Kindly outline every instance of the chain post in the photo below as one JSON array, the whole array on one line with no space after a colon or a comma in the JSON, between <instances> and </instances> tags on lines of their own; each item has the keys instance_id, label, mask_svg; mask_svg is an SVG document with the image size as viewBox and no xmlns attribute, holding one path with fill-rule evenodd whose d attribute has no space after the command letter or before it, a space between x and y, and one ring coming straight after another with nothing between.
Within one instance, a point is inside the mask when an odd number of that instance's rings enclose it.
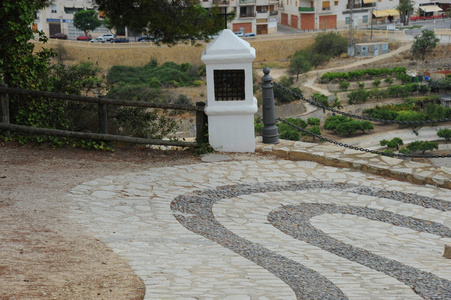
<instances>
[{"instance_id":1,"label":"chain post","mask_svg":"<svg viewBox=\"0 0 451 300\"><path fill-rule=\"evenodd\" d=\"M270 71L269 67L264 67L263 71L265 75L262 78L262 87L263 109L263 121L264 127L262 133L263 143L268 144L279 144L279 136L278 129L276 125L275 109L274 100L274 95L273 86L271 82L273 78L269 75Z\"/></svg>"}]
</instances>

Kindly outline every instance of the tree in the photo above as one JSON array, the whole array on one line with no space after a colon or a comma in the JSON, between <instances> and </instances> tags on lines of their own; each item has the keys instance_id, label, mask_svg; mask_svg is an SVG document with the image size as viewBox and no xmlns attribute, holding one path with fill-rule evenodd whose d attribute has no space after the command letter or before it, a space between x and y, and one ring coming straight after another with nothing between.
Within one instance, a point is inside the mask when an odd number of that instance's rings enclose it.
<instances>
[{"instance_id":1,"label":"tree","mask_svg":"<svg viewBox=\"0 0 451 300\"><path fill-rule=\"evenodd\" d=\"M74 26L79 29L83 31L87 36L90 30L91 31L92 31L101 26L102 22L102 21L98 19L98 14L93 10L82 10L74 14L73 21Z\"/></svg>"},{"instance_id":2,"label":"tree","mask_svg":"<svg viewBox=\"0 0 451 300\"><path fill-rule=\"evenodd\" d=\"M119 28L127 27L135 32L142 32L148 35L153 35L157 43L172 45L181 40L186 41L190 41L194 44L199 40L206 40L219 31L224 28L224 16L220 14L220 10L216 7L208 10L201 6L198 1L183 0L177 1L153 0L132 1L132 0L117 1L111 0L96 0L100 10L104 12L111 20L114 27Z\"/></svg>"},{"instance_id":3,"label":"tree","mask_svg":"<svg viewBox=\"0 0 451 300\"><path fill-rule=\"evenodd\" d=\"M414 55L420 55L422 60L424 61L427 53L432 51L438 44L440 40L435 34L432 30L424 29L426 30L423 30L421 35L417 36L414 37L414 41L412 45L411 50Z\"/></svg>"},{"instance_id":4,"label":"tree","mask_svg":"<svg viewBox=\"0 0 451 300\"><path fill-rule=\"evenodd\" d=\"M409 0L400 0L399 3L400 4L396 6L396 8L400 13L401 21L404 25L408 25L409 24L410 16L410 12L413 11L414 5L415 4L413 1Z\"/></svg>"},{"instance_id":5,"label":"tree","mask_svg":"<svg viewBox=\"0 0 451 300\"><path fill-rule=\"evenodd\" d=\"M423 114L415 111L409 110L405 110L407 111L400 111L395 119L395 121L405 122L416 121L423 121L426 119L426 115ZM412 128L413 132L417 135L418 135L418 131L423 125L420 123L414 123L410 124L406 123L408 126Z\"/></svg>"},{"instance_id":6,"label":"tree","mask_svg":"<svg viewBox=\"0 0 451 300\"><path fill-rule=\"evenodd\" d=\"M0 7L0 35L2 39L0 43L0 79L10 87L47 91L52 91L52 82L50 74L50 60L54 55L54 51L45 48L38 52L34 52L34 43L29 42L37 34L40 40L46 43L47 39L42 31L33 32L30 24L34 23L34 12L43 8L51 2L45 1L15 0L17 1L3 1ZM10 109L11 118L15 124L38 127L62 129L67 129L67 122L63 117L63 103L40 97L11 96ZM49 141L53 144L58 143L58 138L41 136L28 136L20 135L17 140L21 143L26 143L31 141L40 142L45 142Z\"/></svg>"},{"instance_id":7,"label":"tree","mask_svg":"<svg viewBox=\"0 0 451 300\"><path fill-rule=\"evenodd\" d=\"M311 64L305 51L297 51L291 59L290 61L289 72L294 75L296 75L296 81L298 81L299 75L299 74L307 72L311 69Z\"/></svg>"},{"instance_id":8,"label":"tree","mask_svg":"<svg viewBox=\"0 0 451 300\"><path fill-rule=\"evenodd\" d=\"M442 128L437 131L437 135L442 138L444 138L448 143L451 139L451 129L447 128Z\"/></svg>"},{"instance_id":9,"label":"tree","mask_svg":"<svg viewBox=\"0 0 451 300\"><path fill-rule=\"evenodd\" d=\"M438 144L437 142L421 141L414 141L406 146L406 149L409 150L409 153L414 152L421 151L422 155L423 154L427 151L431 151L434 149L438 149Z\"/></svg>"},{"instance_id":10,"label":"tree","mask_svg":"<svg viewBox=\"0 0 451 300\"><path fill-rule=\"evenodd\" d=\"M42 1L18 0L16 1L3 1L0 7L0 34L1 38L0 47L0 60L1 64L0 73L0 80L12 87L30 88L35 89L42 87L47 78L49 59L54 55L52 51L45 48L40 52L34 53L34 44L28 41L34 38L35 32L41 41L46 42L47 39L42 31L33 32L30 25L34 22L34 12L47 6L52 1Z\"/></svg>"},{"instance_id":11,"label":"tree","mask_svg":"<svg viewBox=\"0 0 451 300\"><path fill-rule=\"evenodd\" d=\"M337 33L331 32L325 33L320 33L314 36L315 42L313 45L313 53L330 57L335 57L347 52L348 41L344 37Z\"/></svg>"}]
</instances>

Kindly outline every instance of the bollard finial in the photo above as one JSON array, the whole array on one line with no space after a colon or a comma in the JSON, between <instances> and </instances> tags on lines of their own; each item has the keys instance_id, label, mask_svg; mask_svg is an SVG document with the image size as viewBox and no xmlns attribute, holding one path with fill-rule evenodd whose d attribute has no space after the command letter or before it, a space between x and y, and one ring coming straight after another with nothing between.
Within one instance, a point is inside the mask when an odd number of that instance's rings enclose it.
<instances>
[{"instance_id":1,"label":"bollard finial","mask_svg":"<svg viewBox=\"0 0 451 300\"><path fill-rule=\"evenodd\" d=\"M268 67L264 67L263 72L264 72L264 76L262 77L262 81L265 83L269 83L274 79L269 75L270 71L270 68Z\"/></svg>"}]
</instances>

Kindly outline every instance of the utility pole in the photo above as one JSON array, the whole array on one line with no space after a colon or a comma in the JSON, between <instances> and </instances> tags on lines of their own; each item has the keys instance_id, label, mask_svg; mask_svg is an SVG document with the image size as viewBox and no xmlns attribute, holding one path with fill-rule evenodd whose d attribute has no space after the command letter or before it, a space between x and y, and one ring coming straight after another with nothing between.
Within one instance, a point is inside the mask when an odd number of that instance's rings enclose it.
<instances>
[{"instance_id":1,"label":"utility pole","mask_svg":"<svg viewBox=\"0 0 451 300\"><path fill-rule=\"evenodd\" d=\"M350 27L349 31L350 37L348 48L348 56L354 56L354 24L353 15L354 1L356 0L350 0L350 11L349 15L350 21L349 20Z\"/></svg>"}]
</instances>

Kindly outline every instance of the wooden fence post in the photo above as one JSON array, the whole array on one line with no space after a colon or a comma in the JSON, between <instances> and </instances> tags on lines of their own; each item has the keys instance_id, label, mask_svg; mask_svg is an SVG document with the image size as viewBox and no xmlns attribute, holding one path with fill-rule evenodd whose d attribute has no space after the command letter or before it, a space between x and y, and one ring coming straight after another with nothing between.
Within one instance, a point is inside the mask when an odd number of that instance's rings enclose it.
<instances>
[{"instance_id":1,"label":"wooden fence post","mask_svg":"<svg viewBox=\"0 0 451 300\"><path fill-rule=\"evenodd\" d=\"M197 110L196 113L196 140L198 144L206 143L208 142L208 138L207 133L208 135L207 120L208 120L206 115L203 109L201 110ZM196 102L196 108L201 108L199 107L205 108L205 102Z\"/></svg>"},{"instance_id":2,"label":"wooden fence post","mask_svg":"<svg viewBox=\"0 0 451 300\"><path fill-rule=\"evenodd\" d=\"M1 103L0 104L1 105L2 117L1 122L6 124L10 124L10 118L9 103L9 99L8 94L4 93L6 94L0 94ZM10 130L5 130L5 133L8 137L10 134ZM9 87L5 84L0 84L0 87L5 88Z\"/></svg>"},{"instance_id":3,"label":"wooden fence post","mask_svg":"<svg viewBox=\"0 0 451 300\"><path fill-rule=\"evenodd\" d=\"M98 113L99 129L99 133L104 134L108 133L107 132L107 128L108 124L107 119L107 105L105 104L99 103L98 106Z\"/></svg>"}]
</instances>

